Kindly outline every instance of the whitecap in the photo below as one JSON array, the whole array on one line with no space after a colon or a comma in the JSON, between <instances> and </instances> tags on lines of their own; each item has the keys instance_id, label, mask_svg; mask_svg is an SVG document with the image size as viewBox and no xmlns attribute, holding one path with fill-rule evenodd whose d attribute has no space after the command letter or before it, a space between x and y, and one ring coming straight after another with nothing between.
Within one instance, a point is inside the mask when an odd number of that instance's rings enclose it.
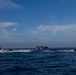
<instances>
[{"instance_id":1,"label":"whitecap","mask_svg":"<svg viewBox=\"0 0 76 75\"><path fill-rule=\"evenodd\" d=\"M6 50L0 50L0 53L11 52L31 52L31 50L10 50L12 51Z\"/></svg>"},{"instance_id":2,"label":"whitecap","mask_svg":"<svg viewBox=\"0 0 76 75\"><path fill-rule=\"evenodd\" d=\"M45 50L42 52L52 52L49 50Z\"/></svg>"},{"instance_id":3,"label":"whitecap","mask_svg":"<svg viewBox=\"0 0 76 75\"><path fill-rule=\"evenodd\" d=\"M73 48L72 50L59 50L59 52L74 52Z\"/></svg>"}]
</instances>

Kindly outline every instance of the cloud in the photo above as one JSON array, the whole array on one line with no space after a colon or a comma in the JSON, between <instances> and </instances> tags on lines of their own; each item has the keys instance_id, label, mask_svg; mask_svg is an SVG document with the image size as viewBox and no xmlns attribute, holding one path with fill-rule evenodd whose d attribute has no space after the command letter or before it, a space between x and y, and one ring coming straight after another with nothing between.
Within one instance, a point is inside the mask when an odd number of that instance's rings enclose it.
<instances>
[{"instance_id":1,"label":"cloud","mask_svg":"<svg viewBox=\"0 0 76 75\"><path fill-rule=\"evenodd\" d=\"M35 34L47 32L58 34L56 33L60 32L72 32L76 31L76 24L72 25L40 25L35 28L31 29L30 33L31 32L33 33L31 34Z\"/></svg>"},{"instance_id":2,"label":"cloud","mask_svg":"<svg viewBox=\"0 0 76 75\"><path fill-rule=\"evenodd\" d=\"M12 31L13 31L13 32L17 30L15 27Z\"/></svg>"},{"instance_id":3,"label":"cloud","mask_svg":"<svg viewBox=\"0 0 76 75\"><path fill-rule=\"evenodd\" d=\"M9 32L7 30L3 30L3 34L6 35L8 35Z\"/></svg>"},{"instance_id":4,"label":"cloud","mask_svg":"<svg viewBox=\"0 0 76 75\"><path fill-rule=\"evenodd\" d=\"M22 6L16 3L11 0L0 0L0 8L22 8Z\"/></svg>"},{"instance_id":5,"label":"cloud","mask_svg":"<svg viewBox=\"0 0 76 75\"><path fill-rule=\"evenodd\" d=\"M19 23L11 22L0 22L0 35L2 38L8 36L10 33L9 29L8 31L9 27L15 26ZM12 29L14 30L10 30L12 31L16 31L16 28Z\"/></svg>"},{"instance_id":6,"label":"cloud","mask_svg":"<svg viewBox=\"0 0 76 75\"><path fill-rule=\"evenodd\" d=\"M9 32L5 29L2 31L2 35L1 38L9 37L8 36Z\"/></svg>"},{"instance_id":7,"label":"cloud","mask_svg":"<svg viewBox=\"0 0 76 75\"><path fill-rule=\"evenodd\" d=\"M4 27L5 28L11 26L17 25L17 23L11 22L0 22L0 27Z\"/></svg>"}]
</instances>

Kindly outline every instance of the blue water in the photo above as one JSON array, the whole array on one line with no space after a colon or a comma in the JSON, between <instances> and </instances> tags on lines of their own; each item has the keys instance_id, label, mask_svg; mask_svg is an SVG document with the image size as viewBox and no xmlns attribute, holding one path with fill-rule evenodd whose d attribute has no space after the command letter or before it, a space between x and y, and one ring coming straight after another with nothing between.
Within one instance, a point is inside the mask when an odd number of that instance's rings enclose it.
<instances>
[{"instance_id":1,"label":"blue water","mask_svg":"<svg viewBox=\"0 0 76 75\"><path fill-rule=\"evenodd\" d=\"M76 52L53 52L55 51L51 52L44 52L40 51L42 52L10 52L0 53L0 75L76 75Z\"/></svg>"}]
</instances>

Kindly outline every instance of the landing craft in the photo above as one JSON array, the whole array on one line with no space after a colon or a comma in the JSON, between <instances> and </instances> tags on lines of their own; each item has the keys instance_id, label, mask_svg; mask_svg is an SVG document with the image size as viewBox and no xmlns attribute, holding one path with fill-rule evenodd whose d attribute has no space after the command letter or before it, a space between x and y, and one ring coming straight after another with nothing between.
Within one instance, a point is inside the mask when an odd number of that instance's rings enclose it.
<instances>
[{"instance_id":1,"label":"landing craft","mask_svg":"<svg viewBox=\"0 0 76 75\"><path fill-rule=\"evenodd\" d=\"M44 50L49 49L48 46L36 46L36 50Z\"/></svg>"}]
</instances>

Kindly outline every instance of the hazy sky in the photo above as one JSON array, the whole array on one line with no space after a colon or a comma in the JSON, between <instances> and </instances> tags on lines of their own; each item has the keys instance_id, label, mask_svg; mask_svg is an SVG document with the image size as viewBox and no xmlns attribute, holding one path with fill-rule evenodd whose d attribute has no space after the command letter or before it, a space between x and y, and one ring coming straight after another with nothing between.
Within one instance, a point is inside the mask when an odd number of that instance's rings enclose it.
<instances>
[{"instance_id":1,"label":"hazy sky","mask_svg":"<svg viewBox=\"0 0 76 75\"><path fill-rule=\"evenodd\" d=\"M76 46L76 0L0 0L0 45L4 47L35 47L37 45L48 45L50 47L72 47Z\"/></svg>"}]
</instances>

